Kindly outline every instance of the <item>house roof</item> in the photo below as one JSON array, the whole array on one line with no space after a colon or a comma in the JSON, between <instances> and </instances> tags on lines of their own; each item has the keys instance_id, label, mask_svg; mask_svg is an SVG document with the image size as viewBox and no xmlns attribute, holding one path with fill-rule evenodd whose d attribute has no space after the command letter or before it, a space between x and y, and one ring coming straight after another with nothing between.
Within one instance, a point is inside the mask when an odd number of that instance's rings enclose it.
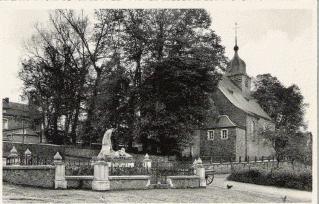
<instances>
[{"instance_id":1,"label":"house roof","mask_svg":"<svg viewBox=\"0 0 319 204\"><path fill-rule=\"evenodd\" d=\"M226 76L224 76L218 85L218 89L222 92L233 105L242 110L248 114L264 118L264 119L271 120L269 116L261 107L257 102L257 100L250 96L249 97L245 97L242 93L242 91Z\"/></svg>"},{"instance_id":2,"label":"house roof","mask_svg":"<svg viewBox=\"0 0 319 204\"><path fill-rule=\"evenodd\" d=\"M19 128L9 129L3 129L3 133L8 134L21 135L19 134L24 135L33 135L38 136L38 135L34 130L29 127L21 128L20 126Z\"/></svg>"},{"instance_id":3,"label":"house roof","mask_svg":"<svg viewBox=\"0 0 319 204\"><path fill-rule=\"evenodd\" d=\"M28 105L26 104L19 103L13 102L8 102L4 100L2 100L3 113L4 117L5 115L10 116L31 117L30 116L30 109ZM32 114L41 116L39 115L41 114L37 111L32 111Z\"/></svg>"}]
</instances>

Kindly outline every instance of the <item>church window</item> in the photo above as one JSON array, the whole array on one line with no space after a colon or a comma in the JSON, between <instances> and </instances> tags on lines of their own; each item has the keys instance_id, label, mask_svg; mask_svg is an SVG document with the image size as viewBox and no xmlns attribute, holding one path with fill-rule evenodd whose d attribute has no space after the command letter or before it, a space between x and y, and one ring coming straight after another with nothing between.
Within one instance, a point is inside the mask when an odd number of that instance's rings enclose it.
<instances>
[{"instance_id":1,"label":"church window","mask_svg":"<svg viewBox=\"0 0 319 204\"><path fill-rule=\"evenodd\" d=\"M3 119L3 129L8 129L8 119Z\"/></svg>"},{"instance_id":2,"label":"church window","mask_svg":"<svg viewBox=\"0 0 319 204\"><path fill-rule=\"evenodd\" d=\"M245 85L248 89L248 86L249 82L247 78L245 81Z\"/></svg>"},{"instance_id":3,"label":"church window","mask_svg":"<svg viewBox=\"0 0 319 204\"><path fill-rule=\"evenodd\" d=\"M222 129L221 132L221 139L228 139L228 130L226 129Z\"/></svg>"},{"instance_id":4,"label":"church window","mask_svg":"<svg viewBox=\"0 0 319 204\"><path fill-rule=\"evenodd\" d=\"M256 122L252 121L251 126L251 131L252 139L254 142L256 138L255 129L255 123Z\"/></svg>"},{"instance_id":5,"label":"church window","mask_svg":"<svg viewBox=\"0 0 319 204\"><path fill-rule=\"evenodd\" d=\"M214 140L214 130L208 130L207 133L207 139L210 140Z\"/></svg>"}]
</instances>

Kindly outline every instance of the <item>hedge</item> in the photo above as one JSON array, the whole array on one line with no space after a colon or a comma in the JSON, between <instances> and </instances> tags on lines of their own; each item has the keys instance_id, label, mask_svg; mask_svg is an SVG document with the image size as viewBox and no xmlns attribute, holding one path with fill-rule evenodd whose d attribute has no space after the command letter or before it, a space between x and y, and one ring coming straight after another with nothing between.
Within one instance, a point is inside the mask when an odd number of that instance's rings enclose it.
<instances>
[{"instance_id":1,"label":"hedge","mask_svg":"<svg viewBox=\"0 0 319 204\"><path fill-rule=\"evenodd\" d=\"M30 150L33 156L37 155L38 156L46 158L53 158L57 151L58 152L60 153L63 158L65 153L65 149L64 147L60 145L46 144L29 144L17 143L7 142L3 142L2 151L4 157L8 156L13 146L15 146L19 154L20 155L24 155L24 153L28 148Z\"/></svg>"},{"instance_id":2,"label":"hedge","mask_svg":"<svg viewBox=\"0 0 319 204\"><path fill-rule=\"evenodd\" d=\"M249 170L245 169L237 171L233 171L227 178L229 180L247 183L251 183L255 184L273 186L289 188L311 191L312 189L312 171L305 169L302 171L294 171L291 169L275 169L268 171L261 169L254 168Z\"/></svg>"}]
</instances>

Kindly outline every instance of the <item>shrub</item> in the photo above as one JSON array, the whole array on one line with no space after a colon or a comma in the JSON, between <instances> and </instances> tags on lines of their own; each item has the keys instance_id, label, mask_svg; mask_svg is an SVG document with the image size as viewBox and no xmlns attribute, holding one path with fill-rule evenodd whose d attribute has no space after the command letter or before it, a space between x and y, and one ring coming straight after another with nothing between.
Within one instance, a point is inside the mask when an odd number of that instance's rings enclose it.
<instances>
[{"instance_id":1,"label":"shrub","mask_svg":"<svg viewBox=\"0 0 319 204\"><path fill-rule=\"evenodd\" d=\"M312 190L312 174L310 170L305 169L302 171L296 171L284 169L274 169L270 171L266 171L262 169L253 169L249 169L251 170L246 169L234 171L229 175L227 179L230 180L242 182L249 183L264 185L269 185L273 186L291 188L310 191Z\"/></svg>"}]
</instances>

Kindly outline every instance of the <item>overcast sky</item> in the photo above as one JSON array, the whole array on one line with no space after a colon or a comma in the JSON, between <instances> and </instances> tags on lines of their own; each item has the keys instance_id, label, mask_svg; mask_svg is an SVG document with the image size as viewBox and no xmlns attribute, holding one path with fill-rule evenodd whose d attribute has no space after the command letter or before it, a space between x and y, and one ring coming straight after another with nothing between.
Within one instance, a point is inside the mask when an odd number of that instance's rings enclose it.
<instances>
[{"instance_id":1,"label":"overcast sky","mask_svg":"<svg viewBox=\"0 0 319 204\"><path fill-rule=\"evenodd\" d=\"M316 87L317 83L316 78L317 74L316 69L316 42L314 38L313 16L311 10L239 10L220 10L208 9L212 19L212 27L221 38L223 44L226 48L226 56L232 58L233 54L234 40L234 24L236 21L239 25L238 34L239 56L246 62L248 74L253 77L259 74L270 73L275 76L286 85L297 84L300 88L302 93L305 97L305 102L309 104L306 115L306 119L309 123L309 128L315 135L317 118L316 117L317 91ZM0 13L0 24L1 28L0 37L0 61L1 97L9 97L11 101L21 101L20 97L22 84L17 75L20 68L20 59L23 55L22 45L24 40L27 40L34 31L33 26L35 22L46 22L48 17L47 11L43 10L14 10L2 10Z\"/></svg>"}]
</instances>

